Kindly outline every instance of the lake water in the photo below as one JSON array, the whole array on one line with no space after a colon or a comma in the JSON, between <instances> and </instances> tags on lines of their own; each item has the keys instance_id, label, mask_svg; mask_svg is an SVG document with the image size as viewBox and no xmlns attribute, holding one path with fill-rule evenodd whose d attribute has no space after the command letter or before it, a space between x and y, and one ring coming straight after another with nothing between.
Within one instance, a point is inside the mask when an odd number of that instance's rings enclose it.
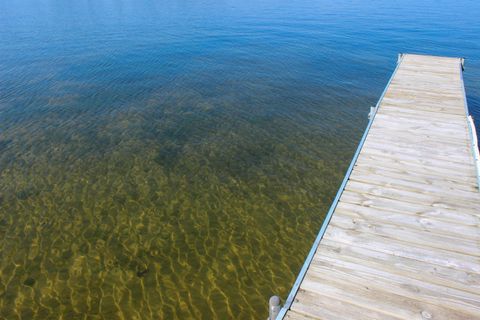
<instances>
[{"instance_id":1,"label":"lake water","mask_svg":"<svg viewBox=\"0 0 480 320\"><path fill-rule=\"evenodd\" d=\"M480 119L480 4L476 1L367 1L279 0L121 1L0 0L0 319L265 319L269 295L286 297L337 190L367 122L368 108L376 103L393 70L399 51L466 57L465 79L471 113Z\"/></svg>"}]
</instances>

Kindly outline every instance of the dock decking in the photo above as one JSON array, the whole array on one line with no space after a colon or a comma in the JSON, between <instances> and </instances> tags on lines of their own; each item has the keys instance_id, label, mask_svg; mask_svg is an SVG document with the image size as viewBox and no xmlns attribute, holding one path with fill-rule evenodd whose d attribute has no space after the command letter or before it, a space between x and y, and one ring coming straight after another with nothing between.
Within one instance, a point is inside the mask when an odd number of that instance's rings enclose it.
<instances>
[{"instance_id":1,"label":"dock decking","mask_svg":"<svg viewBox=\"0 0 480 320\"><path fill-rule=\"evenodd\" d=\"M396 70L379 102L344 181L292 291L277 319L480 319L480 195L467 110L462 75L462 59L414 55L401 55Z\"/></svg>"}]
</instances>

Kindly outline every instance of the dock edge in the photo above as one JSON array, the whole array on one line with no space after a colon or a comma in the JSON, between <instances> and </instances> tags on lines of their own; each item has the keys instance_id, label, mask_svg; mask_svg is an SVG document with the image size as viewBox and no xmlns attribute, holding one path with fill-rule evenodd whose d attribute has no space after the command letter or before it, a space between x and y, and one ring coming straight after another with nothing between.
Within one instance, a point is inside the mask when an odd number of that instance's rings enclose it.
<instances>
[{"instance_id":1,"label":"dock edge","mask_svg":"<svg viewBox=\"0 0 480 320\"><path fill-rule=\"evenodd\" d=\"M371 113L369 115L369 121L350 164L343 180L332 203L319 232L298 275L290 292L284 304L276 318L276 320L282 320L291 306L309 267L316 251L324 235L341 196L349 179L369 132L374 120L377 111L383 99L403 60L403 54L399 53L395 69L392 74L379 99L375 107L371 109Z\"/></svg>"}]
</instances>

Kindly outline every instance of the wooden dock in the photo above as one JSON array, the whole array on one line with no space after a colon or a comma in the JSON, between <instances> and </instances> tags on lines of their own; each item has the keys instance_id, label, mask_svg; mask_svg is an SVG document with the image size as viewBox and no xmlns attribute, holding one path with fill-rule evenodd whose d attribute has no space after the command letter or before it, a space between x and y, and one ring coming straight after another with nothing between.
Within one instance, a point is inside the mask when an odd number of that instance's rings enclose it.
<instances>
[{"instance_id":1,"label":"wooden dock","mask_svg":"<svg viewBox=\"0 0 480 320\"><path fill-rule=\"evenodd\" d=\"M371 118L370 122L341 187L299 276L277 319L449 319L480 319L480 196L474 148L475 133L469 120L462 75L463 59L408 54L400 56L397 67Z\"/></svg>"}]
</instances>

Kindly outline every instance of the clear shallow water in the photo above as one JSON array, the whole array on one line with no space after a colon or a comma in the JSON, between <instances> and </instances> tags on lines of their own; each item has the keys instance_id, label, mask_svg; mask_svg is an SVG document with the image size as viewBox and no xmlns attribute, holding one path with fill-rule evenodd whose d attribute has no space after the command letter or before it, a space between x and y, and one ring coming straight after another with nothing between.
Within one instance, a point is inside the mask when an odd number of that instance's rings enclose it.
<instances>
[{"instance_id":1,"label":"clear shallow water","mask_svg":"<svg viewBox=\"0 0 480 320\"><path fill-rule=\"evenodd\" d=\"M369 107L375 104L394 67L398 51L467 57L465 78L471 113L480 117L480 96L479 5L474 1L395 1L267 1L260 4L253 1L120 1L0 1L0 319L77 319L190 319L265 319L269 295L286 296L322 222L366 124Z\"/></svg>"}]
</instances>

